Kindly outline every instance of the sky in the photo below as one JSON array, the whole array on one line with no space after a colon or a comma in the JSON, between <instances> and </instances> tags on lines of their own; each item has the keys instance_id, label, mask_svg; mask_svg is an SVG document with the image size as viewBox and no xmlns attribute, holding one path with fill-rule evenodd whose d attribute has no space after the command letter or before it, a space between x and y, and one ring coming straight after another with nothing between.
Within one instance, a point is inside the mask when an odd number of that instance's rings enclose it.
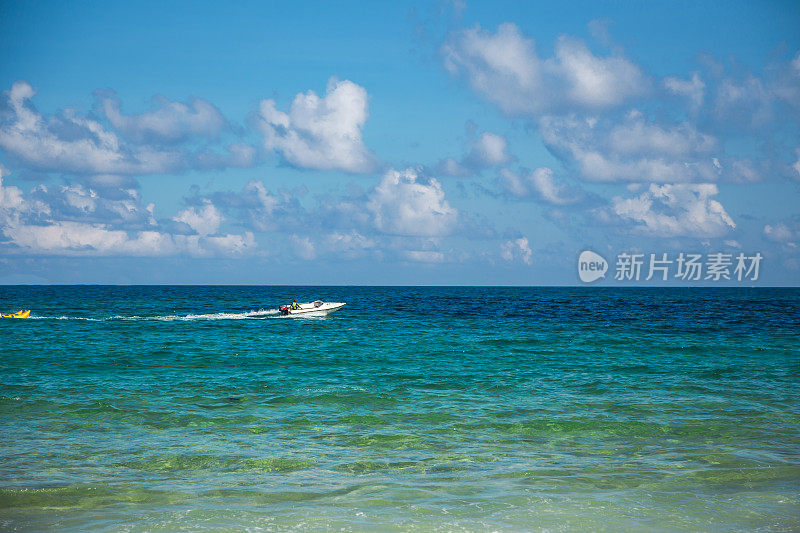
<instances>
[{"instance_id":1,"label":"sky","mask_svg":"<svg viewBox=\"0 0 800 533\"><path fill-rule=\"evenodd\" d=\"M401 2L44 2L7 0L0 4L0 284L555 285L799 285L800 273L800 3L796 2ZM581 276L579 256L589 250L606 266L597 280ZM701 265L687 276L686 261Z\"/></svg>"}]
</instances>

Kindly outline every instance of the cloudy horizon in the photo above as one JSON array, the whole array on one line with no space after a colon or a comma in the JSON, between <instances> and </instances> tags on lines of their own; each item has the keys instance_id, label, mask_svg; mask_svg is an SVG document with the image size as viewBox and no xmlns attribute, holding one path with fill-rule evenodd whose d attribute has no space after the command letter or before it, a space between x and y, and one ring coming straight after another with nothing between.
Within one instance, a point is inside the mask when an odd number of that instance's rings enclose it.
<instances>
[{"instance_id":1,"label":"cloudy horizon","mask_svg":"<svg viewBox=\"0 0 800 533\"><path fill-rule=\"evenodd\" d=\"M0 283L127 283L433 285L576 285L578 253L589 248L613 261L619 253L764 255L757 286L800 284L800 33L800 7L790 2L687 5L685 10L654 3L651 10L588 2L581 17L562 18L558 6L503 4L502 9L459 1L385 6L323 5L311 16L298 7L240 3L229 9L211 3L192 10L189 4L112 4L100 11L87 2L68 6L11 2L3 7L0 72Z\"/></svg>"}]
</instances>

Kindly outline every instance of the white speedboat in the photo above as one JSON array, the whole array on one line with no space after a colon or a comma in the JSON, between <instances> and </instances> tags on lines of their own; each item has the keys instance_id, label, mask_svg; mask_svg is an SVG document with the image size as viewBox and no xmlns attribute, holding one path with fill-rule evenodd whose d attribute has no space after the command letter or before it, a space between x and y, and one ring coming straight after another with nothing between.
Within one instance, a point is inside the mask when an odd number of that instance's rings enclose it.
<instances>
[{"instance_id":1,"label":"white speedboat","mask_svg":"<svg viewBox=\"0 0 800 533\"><path fill-rule=\"evenodd\" d=\"M279 310L282 315L304 315L319 316L326 315L335 311L347 304L344 302L324 302L320 300L312 302L298 304L299 308L293 310L291 305L280 305Z\"/></svg>"}]
</instances>

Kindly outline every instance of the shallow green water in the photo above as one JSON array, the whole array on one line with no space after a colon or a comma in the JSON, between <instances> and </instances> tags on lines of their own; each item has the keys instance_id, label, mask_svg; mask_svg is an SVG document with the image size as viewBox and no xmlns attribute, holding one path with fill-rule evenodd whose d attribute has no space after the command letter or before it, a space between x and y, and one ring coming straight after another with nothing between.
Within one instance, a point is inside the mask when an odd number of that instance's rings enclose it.
<instances>
[{"instance_id":1,"label":"shallow green water","mask_svg":"<svg viewBox=\"0 0 800 533\"><path fill-rule=\"evenodd\" d=\"M115 530L446 530L798 530L800 520L800 291L781 289L590 289L183 287L0 287L4 311L32 307L33 320L0 322L0 424L0 517L2 529ZM286 319L268 310L294 298L348 301L346 308L326 318Z\"/></svg>"}]
</instances>

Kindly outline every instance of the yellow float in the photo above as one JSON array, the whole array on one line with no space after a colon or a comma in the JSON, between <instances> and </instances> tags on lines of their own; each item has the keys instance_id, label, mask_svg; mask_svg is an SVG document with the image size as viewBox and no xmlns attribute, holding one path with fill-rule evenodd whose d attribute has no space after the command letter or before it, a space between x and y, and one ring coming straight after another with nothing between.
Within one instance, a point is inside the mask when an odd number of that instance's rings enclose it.
<instances>
[{"instance_id":1,"label":"yellow float","mask_svg":"<svg viewBox=\"0 0 800 533\"><path fill-rule=\"evenodd\" d=\"M0 313L0 318L12 318L23 319L27 318L30 314L31 310L20 310L18 312L6 315Z\"/></svg>"}]
</instances>

